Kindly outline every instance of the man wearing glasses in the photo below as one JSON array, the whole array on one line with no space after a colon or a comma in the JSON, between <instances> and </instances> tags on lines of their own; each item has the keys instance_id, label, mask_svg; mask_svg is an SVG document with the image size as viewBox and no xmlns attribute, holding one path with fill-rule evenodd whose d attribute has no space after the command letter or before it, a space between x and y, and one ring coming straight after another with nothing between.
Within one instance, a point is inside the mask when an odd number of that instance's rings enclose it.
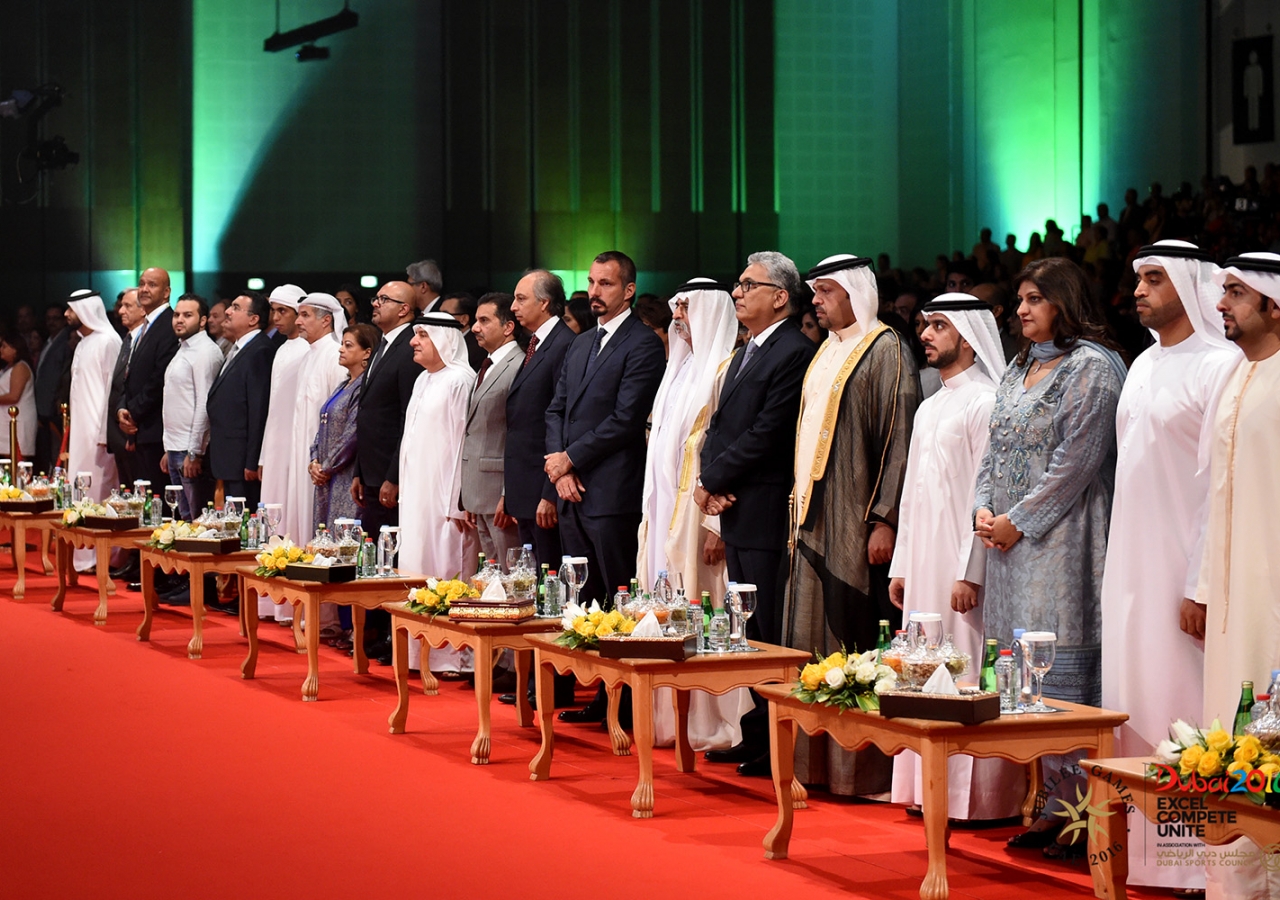
<instances>
[{"instance_id":1,"label":"man wearing glasses","mask_svg":"<svg viewBox=\"0 0 1280 900\"><path fill-rule=\"evenodd\" d=\"M706 514L719 516L729 581L757 585L757 611L747 623L747 637L779 645L781 633L783 563L787 549L788 498L791 491L796 427L804 376L816 349L791 316L802 283L794 262L779 252L768 251L752 254L732 292L737 320L747 328L751 338L731 357L701 452L701 475L693 497ZM728 750L707 752L710 761L740 763L739 772L749 775L769 775L767 706L757 698L756 708L743 717L743 742Z\"/></svg>"},{"instance_id":2,"label":"man wearing glasses","mask_svg":"<svg viewBox=\"0 0 1280 900\"><path fill-rule=\"evenodd\" d=\"M425 370L413 359L411 322L416 316L414 287L405 282L395 281L384 284L373 301L372 322L383 334L366 371L359 397L356 431L356 458L351 489L352 498L361 509L362 527L375 536L382 526L398 524L399 453L406 412L417 377ZM366 647L369 657L390 664L389 618L385 612L371 612L366 619Z\"/></svg>"}]
</instances>

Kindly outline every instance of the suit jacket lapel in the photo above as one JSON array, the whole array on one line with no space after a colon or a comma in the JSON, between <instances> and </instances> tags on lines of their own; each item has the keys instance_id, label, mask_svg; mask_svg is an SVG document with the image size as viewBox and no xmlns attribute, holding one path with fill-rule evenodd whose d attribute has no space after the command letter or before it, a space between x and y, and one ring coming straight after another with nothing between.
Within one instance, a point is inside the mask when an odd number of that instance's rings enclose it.
<instances>
[{"instance_id":1,"label":"suit jacket lapel","mask_svg":"<svg viewBox=\"0 0 1280 900\"><path fill-rule=\"evenodd\" d=\"M220 373L211 386L210 391L211 394L218 388L225 378L240 362L253 344L260 338L263 332L260 332L243 346Z\"/></svg>"},{"instance_id":2,"label":"suit jacket lapel","mask_svg":"<svg viewBox=\"0 0 1280 900\"><path fill-rule=\"evenodd\" d=\"M777 341L779 333L788 326L784 321L766 340L752 356L751 360L744 365L742 360L745 355L745 345L736 352L726 373L725 384L719 401L721 405L731 396L744 375L754 366L758 366L762 358Z\"/></svg>"},{"instance_id":3,"label":"suit jacket lapel","mask_svg":"<svg viewBox=\"0 0 1280 900\"><path fill-rule=\"evenodd\" d=\"M590 351L586 355L586 363L583 375L573 393L568 405L572 407L582 394L594 376L604 364L610 354L624 343L630 336L635 318L634 312L608 339L592 364L590 357Z\"/></svg>"},{"instance_id":4,"label":"suit jacket lapel","mask_svg":"<svg viewBox=\"0 0 1280 900\"><path fill-rule=\"evenodd\" d=\"M485 376L484 380L475 390L470 402L466 421L469 425L479 405L479 401L488 393L495 384L499 382L512 365L523 361L523 356L518 347L508 353L499 363L490 367Z\"/></svg>"}]
</instances>

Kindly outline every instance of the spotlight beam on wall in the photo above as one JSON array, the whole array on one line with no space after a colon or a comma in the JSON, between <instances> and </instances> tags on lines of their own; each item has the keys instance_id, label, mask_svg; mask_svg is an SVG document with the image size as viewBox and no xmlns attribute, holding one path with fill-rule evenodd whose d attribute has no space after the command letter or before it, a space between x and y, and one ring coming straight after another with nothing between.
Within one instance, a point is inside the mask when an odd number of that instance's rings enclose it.
<instances>
[{"instance_id":1,"label":"spotlight beam on wall","mask_svg":"<svg viewBox=\"0 0 1280 900\"><path fill-rule=\"evenodd\" d=\"M358 14L345 7L342 11L335 15L285 32L276 31L273 35L265 39L263 48L265 52L278 52L300 44L307 44L324 37L357 27L359 20Z\"/></svg>"}]
</instances>

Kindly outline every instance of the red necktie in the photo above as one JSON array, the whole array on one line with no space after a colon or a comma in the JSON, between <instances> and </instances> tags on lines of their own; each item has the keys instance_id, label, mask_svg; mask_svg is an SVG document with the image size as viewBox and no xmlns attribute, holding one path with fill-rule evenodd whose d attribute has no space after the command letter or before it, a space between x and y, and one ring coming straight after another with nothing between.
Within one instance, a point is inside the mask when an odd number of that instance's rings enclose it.
<instances>
[{"instance_id":1,"label":"red necktie","mask_svg":"<svg viewBox=\"0 0 1280 900\"><path fill-rule=\"evenodd\" d=\"M533 356L539 340L537 335L533 334L530 338L522 368L527 365Z\"/></svg>"},{"instance_id":2,"label":"red necktie","mask_svg":"<svg viewBox=\"0 0 1280 900\"><path fill-rule=\"evenodd\" d=\"M486 373L492 364L492 360L490 357L486 357L482 362L477 374L476 385L477 389L482 383Z\"/></svg>"}]
</instances>

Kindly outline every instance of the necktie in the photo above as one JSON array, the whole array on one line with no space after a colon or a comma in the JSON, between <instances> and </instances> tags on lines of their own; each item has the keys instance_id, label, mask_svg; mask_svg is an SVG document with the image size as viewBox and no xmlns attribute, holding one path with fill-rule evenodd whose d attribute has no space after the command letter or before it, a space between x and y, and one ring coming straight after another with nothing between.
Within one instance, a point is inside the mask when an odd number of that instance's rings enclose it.
<instances>
[{"instance_id":1,"label":"necktie","mask_svg":"<svg viewBox=\"0 0 1280 900\"><path fill-rule=\"evenodd\" d=\"M595 337L589 358L588 369L593 366L600 352L606 331L603 327L597 327Z\"/></svg>"},{"instance_id":2,"label":"necktie","mask_svg":"<svg viewBox=\"0 0 1280 900\"><path fill-rule=\"evenodd\" d=\"M759 347L754 340L749 340L745 347L742 360L735 378L740 377L757 349Z\"/></svg>"},{"instance_id":3,"label":"necktie","mask_svg":"<svg viewBox=\"0 0 1280 900\"><path fill-rule=\"evenodd\" d=\"M492 366L492 360L490 357L486 357L483 361L478 371L476 382L476 387L479 388L483 382L485 375L490 367Z\"/></svg>"},{"instance_id":4,"label":"necktie","mask_svg":"<svg viewBox=\"0 0 1280 900\"><path fill-rule=\"evenodd\" d=\"M533 334L530 338L522 367L527 366L533 356L539 340L537 334Z\"/></svg>"},{"instance_id":5,"label":"necktie","mask_svg":"<svg viewBox=\"0 0 1280 900\"><path fill-rule=\"evenodd\" d=\"M127 376L128 367L132 353L132 336L127 333L123 337L121 354L117 361L117 371L120 371L119 362L121 358L125 361L123 371Z\"/></svg>"},{"instance_id":6,"label":"necktie","mask_svg":"<svg viewBox=\"0 0 1280 900\"><path fill-rule=\"evenodd\" d=\"M366 373L366 379L372 371L374 367L382 357L387 349L388 343L385 334L380 340L378 347L373 358L370 363Z\"/></svg>"},{"instance_id":7,"label":"necktie","mask_svg":"<svg viewBox=\"0 0 1280 900\"><path fill-rule=\"evenodd\" d=\"M233 344L223 363L219 373L219 378L229 367L231 362L240 350L238 344Z\"/></svg>"}]
</instances>

